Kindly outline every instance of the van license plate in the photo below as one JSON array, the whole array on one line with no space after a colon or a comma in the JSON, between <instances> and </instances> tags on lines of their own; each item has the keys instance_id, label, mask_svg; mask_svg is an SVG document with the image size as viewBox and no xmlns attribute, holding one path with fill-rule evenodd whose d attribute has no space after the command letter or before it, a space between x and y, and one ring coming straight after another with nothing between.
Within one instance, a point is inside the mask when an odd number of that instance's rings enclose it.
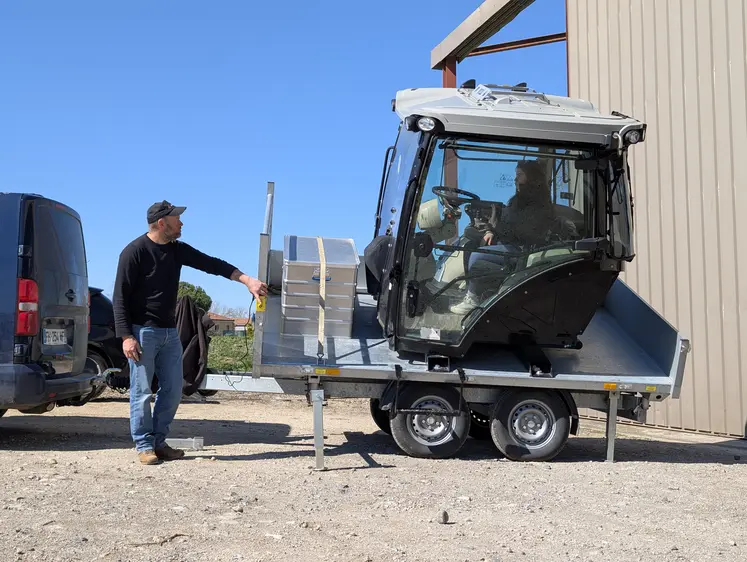
<instances>
[{"instance_id":1,"label":"van license plate","mask_svg":"<svg viewBox=\"0 0 747 562\"><path fill-rule=\"evenodd\" d=\"M61 345L67 345L66 329L45 329L43 338L44 340L44 344L52 346Z\"/></svg>"}]
</instances>

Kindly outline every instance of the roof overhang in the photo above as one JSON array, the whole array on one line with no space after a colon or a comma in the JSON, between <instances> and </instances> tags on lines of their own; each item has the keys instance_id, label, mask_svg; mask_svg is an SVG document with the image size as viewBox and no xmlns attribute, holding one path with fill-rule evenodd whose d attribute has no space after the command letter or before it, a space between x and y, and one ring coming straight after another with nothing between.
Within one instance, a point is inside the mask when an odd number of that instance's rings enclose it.
<instances>
[{"instance_id":1,"label":"roof overhang","mask_svg":"<svg viewBox=\"0 0 747 562\"><path fill-rule=\"evenodd\" d=\"M446 61L453 60L460 62L474 50L512 21L525 9L532 4L535 0L486 0L436 47L431 52L431 68L439 70L444 68Z\"/></svg>"}]
</instances>

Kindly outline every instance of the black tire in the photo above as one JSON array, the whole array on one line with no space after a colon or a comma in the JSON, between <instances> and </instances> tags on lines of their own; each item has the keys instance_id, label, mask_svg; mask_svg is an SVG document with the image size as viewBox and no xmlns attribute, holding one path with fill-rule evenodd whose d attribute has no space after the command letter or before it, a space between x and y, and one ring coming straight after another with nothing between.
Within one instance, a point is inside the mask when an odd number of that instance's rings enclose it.
<instances>
[{"instance_id":1,"label":"black tire","mask_svg":"<svg viewBox=\"0 0 747 562\"><path fill-rule=\"evenodd\" d=\"M0 409L0 417L3 417L7 411L7 409Z\"/></svg>"},{"instance_id":2,"label":"black tire","mask_svg":"<svg viewBox=\"0 0 747 562\"><path fill-rule=\"evenodd\" d=\"M469 436L470 418L468 405L464 402L460 405L460 395L454 388L423 384L413 384L406 387L401 393L398 400L398 408L420 408L443 409L462 412L459 416L451 417L429 416L434 418L431 422L425 414L409 414L399 413L391 422L392 435L399 448L409 456L420 458L448 458L454 456L461 448ZM428 439L428 430L434 434Z\"/></svg>"},{"instance_id":3,"label":"black tire","mask_svg":"<svg viewBox=\"0 0 747 562\"><path fill-rule=\"evenodd\" d=\"M101 374L109 367L109 363L101 354L94 350L88 349L87 355L86 372L91 370L97 374ZM90 399L92 400L102 395L107 387L106 383L102 383L98 388Z\"/></svg>"},{"instance_id":4,"label":"black tire","mask_svg":"<svg viewBox=\"0 0 747 562\"><path fill-rule=\"evenodd\" d=\"M490 417L471 409L470 411L471 419L469 434L473 439L484 441L492 439L490 423Z\"/></svg>"},{"instance_id":5,"label":"black tire","mask_svg":"<svg viewBox=\"0 0 747 562\"><path fill-rule=\"evenodd\" d=\"M379 404L379 399L373 398L370 401L370 412L374 422L380 430L389 435L392 433L389 416L389 413L380 409Z\"/></svg>"},{"instance_id":6,"label":"black tire","mask_svg":"<svg viewBox=\"0 0 747 562\"><path fill-rule=\"evenodd\" d=\"M570 431L570 413L564 401L557 393L538 390L519 390L506 393L491 411L491 434L494 444L506 458L516 461L547 461L555 457L564 447L568 439Z\"/></svg>"},{"instance_id":7,"label":"black tire","mask_svg":"<svg viewBox=\"0 0 747 562\"><path fill-rule=\"evenodd\" d=\"M197 392L201 395L205 397L207 397L214 396L219 391L217 390L198 389Z\"/></svg>"}]
</instances>

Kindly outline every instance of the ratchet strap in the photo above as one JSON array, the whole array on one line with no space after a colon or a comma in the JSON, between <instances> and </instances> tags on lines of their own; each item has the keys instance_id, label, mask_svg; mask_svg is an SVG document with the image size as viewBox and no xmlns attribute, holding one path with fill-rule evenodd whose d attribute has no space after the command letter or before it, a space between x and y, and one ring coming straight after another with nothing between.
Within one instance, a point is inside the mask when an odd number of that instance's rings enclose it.
<instances>
[{"instance_id":1,"label":"ratchet strap","mask_svg":"<svg viewBox=\"0 0 747 562\"><path fill-rule=\"evenodd\" d=\"M321 364L324 354L325 324L325 310L326 288L326 260L322 238L317 236L318 251L320 263L319 288L319 298L318 337L318 349L317 353L318 363Z\"/></svg>"}]
</instances>

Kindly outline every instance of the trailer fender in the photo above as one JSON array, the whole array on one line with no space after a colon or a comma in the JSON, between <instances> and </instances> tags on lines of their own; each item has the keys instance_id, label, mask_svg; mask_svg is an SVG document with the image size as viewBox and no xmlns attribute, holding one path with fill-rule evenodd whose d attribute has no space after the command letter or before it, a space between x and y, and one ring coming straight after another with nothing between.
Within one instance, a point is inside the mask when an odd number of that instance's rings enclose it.
<instances>
[{"instance_id":1,"label":"trailer fender","mask_svg":"<svg viewBox=\"0 0 747 562\"><path fill-rule=\"evenodd\" d=\"M578 435L579 423L579 414L577 406L571 393L566 390L558 390L558 392L568 408L571 418L570 434L574 435Z\"/></svg>"}]
</instances>

